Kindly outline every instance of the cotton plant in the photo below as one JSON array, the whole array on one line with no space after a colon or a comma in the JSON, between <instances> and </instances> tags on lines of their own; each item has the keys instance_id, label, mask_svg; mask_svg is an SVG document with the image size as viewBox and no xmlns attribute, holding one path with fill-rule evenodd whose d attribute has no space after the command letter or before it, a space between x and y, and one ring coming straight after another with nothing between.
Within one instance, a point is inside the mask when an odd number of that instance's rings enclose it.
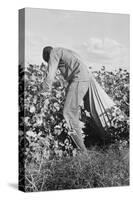
<instances>
[{"instance_id":1,"label":"cotton plant","mask_svg":"<svg viewBox=\"0 0 133 200\"><path fill-rule=\"evenodd\" d=\"M45 76L45 66L42 72L42 65L41 67L37 66L29 65L29 68L27 68L26 75L25 79L26 79L25 89L26 95L26 103L25 110L27 114L27 116L25 116L25 125L28 129L29 126L29 130L26 133L28 141L33 141L33 137L36 144L39 140L38 135L40 134L34 129L37 128L43 127L43 131L42 135L45 139L45 141L47 141L47 137L53 134L53 138L48 142L46 146L50 146L51 140L54 140L54 136L56 136L56 126L60 126L60 127L64 124L63 120L59 120L59 122L57 122L55 118L56 116L54 115L55 113L60 111L61 107L61 103L62 104L64 99L62 98L65 94L65 90L63 80L63 78L61 82L60 73L58 72L57 74L55 84L53 84L52 91L52 95L51 95L47 92L43 94L44 93L40 93L40 95L37 95L37 88L38 88L42 89L43 79ZM64 146L58 144L58 150L61 151L61 146ZM39 83L38 73L40 76L40 81ZM56 87L58 84L58 88ZM63 128L60 129L63 130Z\"/></svg>"},{"instance_id":2,"label":"cotton plant","mask_svg":"<svg viewBox=\"0 0 133 200\"><path fill-rule=\"evenodd\" d=\"M58 158L64 156L77 156L77 150L75 147L71 138L68 134L69 127L62 115L64 102L66 93L67 83L61 75L59 71L57 71L55 81L52 86L51 94L48 92L43 93L39 93L43 87L43 82L47 75L47 67L43 64L39 65L29 65L24 73L24 78L25 82L24 93L25 97L24 104L24 111L25 115L21 122L25 127L25 133L20 129L20 139L23 143L24 136L26 140L25 145L26 156L39 161L39 159L51 159L53 155ZM122 138L128 141L129 127L129 74L127 71L119 70L115 72L108 72L104 66L102 69L97 72L93 72L95 78L117 105L117 107L113 109L110 114L112 117L112 127L107 131L115 140L119 140ZM80 125L83 138L86 143L86 139L89 135L90 144L94 137L93 126L90 114L84 107L84 102L82 102L81 108ZM20 105L20 112L23 108L23 104ZM35 159L36 155L38 157ZM123 111L120 113L119 111Z\"/></svg>"}]
</instances>

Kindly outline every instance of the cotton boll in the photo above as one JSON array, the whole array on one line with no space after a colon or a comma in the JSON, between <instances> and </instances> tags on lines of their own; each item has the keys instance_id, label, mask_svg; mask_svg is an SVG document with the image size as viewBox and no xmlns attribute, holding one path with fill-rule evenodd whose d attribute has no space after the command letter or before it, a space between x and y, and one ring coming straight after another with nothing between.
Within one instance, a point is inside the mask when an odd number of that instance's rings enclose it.
<instances>
[{"instance_id":1,"label":"cotton boll","mask_svg":"<svg viewBox=\"0 0 133 200\"><path fill-rule=\"evenodd\" d=\"M35 106L31 105L33 106L30 106L30 112L33 113L35 112Z\"/></svg>"}]
</instances>

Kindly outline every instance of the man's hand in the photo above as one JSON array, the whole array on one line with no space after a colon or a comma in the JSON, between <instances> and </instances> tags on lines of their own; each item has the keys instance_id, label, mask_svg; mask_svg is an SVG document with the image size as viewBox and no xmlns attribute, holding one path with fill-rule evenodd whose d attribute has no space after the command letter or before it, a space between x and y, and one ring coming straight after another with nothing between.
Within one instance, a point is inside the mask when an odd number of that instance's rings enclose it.
<instances>
[{"instance_id":1,"label":"man's hand","mask_svg":"<svg viewBox=\"0 0 133 200\"><path fill-rule=\"evenodd\" d=\"M48 85L45 81L43 84L43 91L45 92L50 91L49 83Z\"/></svg>"},{"instance_id":2,"label":"man's hand","mask_svg":"<svg viewBox=\"0 0 133 200\"><path fill-rule=\"evenodd\" d=\"M45 81L43 84L43 86L42 91L41 89L38 93L38 95L42 94L40 95L49 95L51 92L51 88L50 88L48 83Z\"/></svg>"}]
</instances>

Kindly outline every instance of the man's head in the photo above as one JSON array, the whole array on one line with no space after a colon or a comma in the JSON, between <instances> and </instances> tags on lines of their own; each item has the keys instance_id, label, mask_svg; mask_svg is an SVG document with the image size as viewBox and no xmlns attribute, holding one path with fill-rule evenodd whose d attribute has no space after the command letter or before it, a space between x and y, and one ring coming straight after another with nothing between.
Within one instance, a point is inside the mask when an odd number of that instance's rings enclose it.
<instances>
[{"instance_id":1,"label":"man's head","mask_svg":"<svg viewBox=\"0 0 133 200\"><path fill-rule=\"evenodd\" d=\"M43 48L43 51L42 56L44 60L44 61L48 63L49 62L50 54L50 53L53 48L54 47L48 46L47 46Z\"/></svg>"}]
</instances>

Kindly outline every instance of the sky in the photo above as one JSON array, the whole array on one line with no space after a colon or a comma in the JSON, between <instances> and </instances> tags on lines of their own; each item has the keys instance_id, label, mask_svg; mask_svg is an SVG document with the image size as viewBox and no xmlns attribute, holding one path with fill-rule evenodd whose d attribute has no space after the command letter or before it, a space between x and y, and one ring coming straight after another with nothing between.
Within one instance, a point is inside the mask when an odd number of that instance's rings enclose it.
<instances>
[{"instance_id":1,"label":"sky","mask_svg":"<svg viewBox=\"0 0 133 200\"><path fill-rule=\"evenodd\" d=\"M125 14L114 14L100 13L77 11L55 10L43 9L27 8L26 11L25 29L26 55L26 62L33 64L40 64L43 62L42 57L42 51L43 47L51 45L54 47L64 47L73 50L78 53L83 61L87 66L91 66L94 70L104 65L106 68L111 70L119 67L129 69L129 50L130 46L129 35L129 15Z\"/></svg>"}]
</instances>

